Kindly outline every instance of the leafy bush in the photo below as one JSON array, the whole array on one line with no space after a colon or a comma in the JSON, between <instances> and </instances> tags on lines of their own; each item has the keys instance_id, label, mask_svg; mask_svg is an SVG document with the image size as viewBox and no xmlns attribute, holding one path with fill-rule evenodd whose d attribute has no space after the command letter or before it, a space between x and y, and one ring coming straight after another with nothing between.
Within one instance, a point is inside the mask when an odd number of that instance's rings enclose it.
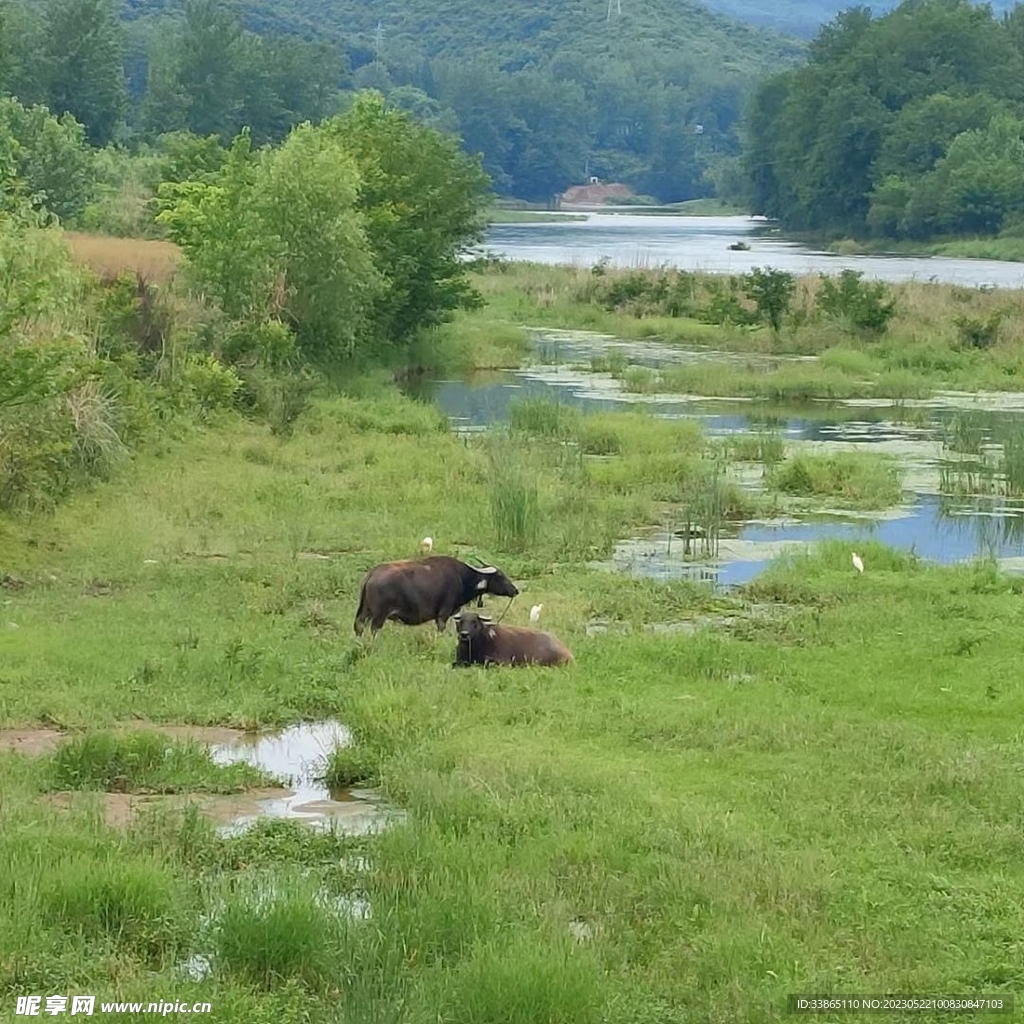
<instances>
[{"instance_id":1,"label":"leafy bush","mask_svg":"<svg viewBox=\"0 0 1024 1024\"><path fill-rule=\"evenodd\" d=\"M68 112L57 118L44 106L25 107L14 98L0 98L0 150L9 147L14 155L14 171L35 206L42 207L62 220L74 218L85 207L95 187L94 154L85 141L85 129Z\"/></svg>"},{"instance_id":2,"label":"leafy bush","mask_svg":"<svg viewBox=\"0 0 1024 1024\"><path fill-rule=\"evenodd\" d=\"M984 319L962 315L954 316L954 322L960 343L965 347L975 349L988 349L997 341L999 331L1004 315L1000 310Z\"/></svg>"},{"instance_id":3,"label":"leafy bush","mask_svg":"<svg viewBox=\"0 0 1024 1024\"><path fill-rule=\"evenodd\" d=\"M242 385L242 381L233 369L222 364L211 353L204 356L193 356L187 359L180 375L181 382L201 415L206 416L217 410L231 408L234 403L235 397Z\"/></svg>"},{"instance_id":4,"label":"leafy bush","mask_svg":"<svg viewBox=\"0 0 1024 1024\"><path fill-rule=\"evenodd\" d=\"M745 293L755 304L759 316L769 327L773 334L778 335L781 330L783 319L788 315L796 284L795 278L792 274L768 267L763 270L756 267L744 279Z\"/></svg>"},{"instance_id":5,"label":"leafy bush","mask_svg":"<svg viewBox=\"0 0 1024 1024\"><path fill-rule=\"evenodd\" d=\"M847 270L842 271L837 283L833 278L821 274L821 285L817 299L819 307L831 318L848 323L853 330L868 337L879 337L887 330L889 323L896 311L896 302L883 282L866 282L862 280L862 272Z\"/></svg>"},{"instance_id":6,"label":"leafy bush","mask_svg":"<svg viewBox=\"0 0 1024 1024\"><path fill-rule=\"evenodd\" d=\"M116 361L128 371L152 373L164 351L171 332L173 320L173 311L156 286L152 284L139 272L131 273L126 270L113 279L103 283L98 304L99 328L97 335L97 353L100 357Z\"/></svg>"},{"instance_id":7,"label":"leafy bush","mask_svg":"<svg viewBox=\"0 0 1024 1024\"><path fill-rule=\"evenodd\" d=\"M732 325L742 327L755 325L759 320L759 314L745 307L740 300L738 279L731 276L723 281L712 280L708 282L709 299L704 307L699 310L699 318L702 322L723 325Z\"/></svg>"}]
</instances>

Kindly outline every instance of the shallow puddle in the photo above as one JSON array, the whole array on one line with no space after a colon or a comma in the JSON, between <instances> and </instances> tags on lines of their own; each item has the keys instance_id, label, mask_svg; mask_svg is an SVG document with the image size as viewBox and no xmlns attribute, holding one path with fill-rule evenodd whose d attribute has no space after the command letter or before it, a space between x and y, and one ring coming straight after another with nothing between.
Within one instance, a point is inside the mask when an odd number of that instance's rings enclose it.
<instances>
[{"instance_id":1,"label":"shallow puddle","mask_svg":"<svg viewBox=\"0 0 1024 1024\"><path fill-rule=\"evenodd\" d=\"M151 730L174 739L191 740L208 745L213 762L220 765L242 762L262 770L281 782L282 787L257 789L235 794L190 793L162 795L83 791L49 793L42 798L52 806L68 811L98 800L106 823L113 827L124 827L142 812L157 809L179 809L194 803L224 836L242 833L261 817L289 818L323 829L333 828L347 835L373 834L404 818L404 812L389 806L378 790L357 788L332 791L320 779L331 751L352 741L347 727L333 720L295 725L276 732L248 733L229 728L133 722L113 727L113 731L142 729ZM0 751L38 757L48 754L77 734L44 728L0 728Z\"/></svg>"},{"instance_id":2,"label":"shallow puddle","mask_svg":"<svg viewBox=\"0 0 1024 1024\"><path fill-rule=\"evenodd\" d=\"M352 739L346 727L333 720L313 723L301 723L276 733L243 735L225 744L214 745L211 749L212 760L221 765L243 762L266 771L286 784L290 790L287 794L259 801L255 813L242 815L219 829L225 835L240 834L261 817L290 818L321 828L333 828L347 835L363 835L375 833L404 818L404 813L388 806L379 792L371 789L330 790L321 779L328 757L335 747L348 745Z\"/></svg>"}]
</instances>

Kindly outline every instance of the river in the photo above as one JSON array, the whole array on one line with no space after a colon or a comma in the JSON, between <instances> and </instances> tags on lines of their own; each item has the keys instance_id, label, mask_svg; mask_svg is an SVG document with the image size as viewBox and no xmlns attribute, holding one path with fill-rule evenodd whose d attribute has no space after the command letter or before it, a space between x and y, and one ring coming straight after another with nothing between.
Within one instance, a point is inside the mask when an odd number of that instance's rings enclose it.
<instances>
[{"instance_id":1,"label":"river","mask_svg":"<svg viewBox=\"0 0 1024 1024\"><path fill-rule=\"evenodd\" d=\"M859 270L867 277L894 282L913 280L960 284L965 286L1024 287L1024 263L931 256L877 255L837 255L803 246L773 231L764 220L747 217L702 217L616 213L590 213L586 220L493 225L487 231L482 248L510 259L588 267L606 258L611 265L626 267L654 267L665 265L682 269L715 273L746 273L754 267L770 267L798 274L838 273L845 269ZM743 240L751 248L747 251L730 250L729 245Z\"/></svg>"}]
</instances>

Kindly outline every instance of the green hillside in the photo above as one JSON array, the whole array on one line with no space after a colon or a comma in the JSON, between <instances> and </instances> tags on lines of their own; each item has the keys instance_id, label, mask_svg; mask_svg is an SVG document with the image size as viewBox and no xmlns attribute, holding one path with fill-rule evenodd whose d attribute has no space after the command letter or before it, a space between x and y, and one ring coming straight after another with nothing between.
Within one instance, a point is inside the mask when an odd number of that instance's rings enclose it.
<instances>
[{"instance_id":1,"label":"green hillside","mask_svg":"<svg viewBox=\"0 0 1024 1024\"><path fill-rule=\"evenodd\" d=\"M532 65L544 65L559 57L598 59L626 55L649 55L672 61L717 60L727 69L751 73L800 56L800 43L712 12L704 5L683 0L626 0L610 10L605 0L574 0L560 5L452 0L443 4L433 0L313 0L237 0L230 5L250 28L261 33L292 33L340 42L353 55L356 65L377 52L382 60L403 62L412 56L455 59L478 58L496 59L501 70L514 71ZM128 18L175 14L183 8L184 0L126 0Z\"/></svg>"},{"instance_id":2,"label":"green hillside","mask_svg":"<svg viewBox=\"0 0 1024 1024\"><path fill-rule=\"evenodd\" d=\"M421 0L314 0L242 0L216 8L232 12L249 31L265 37L298 37L339 50L347 73L342 89L374 87L430 125L460 135L468 152L481 154L498 193L541 202L592 174L630 184L637 192L668 202L713 195L731 171L738 150L737 125L754 84L764 73L800 61L805 43L726 18L691 0L582 0L549 6L530 0L518 3ZM209 0L127 0L134 50L150 49L188 19L181 15ZM175 95L190 88L180 81L148 104L154 111L176 106ZM146 86L144 61L136 64L135 89ZM210 119L194 118L195 124L208 131ZM164 73L157 76L166 88L171 77Z\"/></svg>"},{"instance_id":3,"label":"green hillside","mask_svg":"<svg viewBox=\"0 0 1024 1024\"><path fill-rule=\"evenodd\" d=\"M346 107L353 91L375 89L426 125L459 137L468 153L479 154L498 194L542 203L590 176L626 183L638 194L669 203L712 196L736 179L739 122L755 84L766 74L798 63L806 49L803 42L727 18L692 0L571 0L561 5L493 0L230 0L0 0L0 93L76 117L92 144L134 147L182 130L228 142L245 127L257 145L279 142L296 123L320 120Z\"/></svg>"}]
</instances>

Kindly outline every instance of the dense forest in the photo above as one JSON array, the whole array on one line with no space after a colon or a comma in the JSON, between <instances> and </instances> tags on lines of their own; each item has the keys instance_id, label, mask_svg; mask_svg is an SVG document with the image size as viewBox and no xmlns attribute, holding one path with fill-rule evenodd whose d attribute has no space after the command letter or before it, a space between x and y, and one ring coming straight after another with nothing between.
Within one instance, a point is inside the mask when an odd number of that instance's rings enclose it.
<instances>
[{"instance_id":1,"label":"dense forest","mask_svg":"<svg viewBox=\"0 0 1024 1024\"><path fill-rule=\"evenodd\" d=\"M743 161L748 176L752 211L777 218L790 228L823 233L914 239L970 234L1019 233L1024 226L1024 5L998 18L987 6L973 6L960 0L908 0L894 11L876 20L866 8L850 9L824 28L811 45L807 64L771 77L758 88L748 117L748 136Z\"/></svg>"},{"instance_id":2,"label":"dense forest","mask_svg":"<svg viewBox=\"0 0 1024 1024\"><path fill-rule=\"evenodd\" d=\"M627 182L638 192L671 201L711 195L738 152L738 126L744 105L761 73L799 60L803 44L715 15L698 3L654 0L641 7L628 0L577 0L554 8L532 3L450 3L440 8L431 0L389 4L343 0L321 4L274 0L227 4L209 0L130 0L125 8L115 0L0 0L0 92L75 118L92 144L137 150L181 129L227 142L245 125L256 144L279 141L294 124L336 113L355 89L374 88L422 122L460 137L468 153L480 153L497 193L542 202L589 175Z\"/></svg>"}]
</instances>

